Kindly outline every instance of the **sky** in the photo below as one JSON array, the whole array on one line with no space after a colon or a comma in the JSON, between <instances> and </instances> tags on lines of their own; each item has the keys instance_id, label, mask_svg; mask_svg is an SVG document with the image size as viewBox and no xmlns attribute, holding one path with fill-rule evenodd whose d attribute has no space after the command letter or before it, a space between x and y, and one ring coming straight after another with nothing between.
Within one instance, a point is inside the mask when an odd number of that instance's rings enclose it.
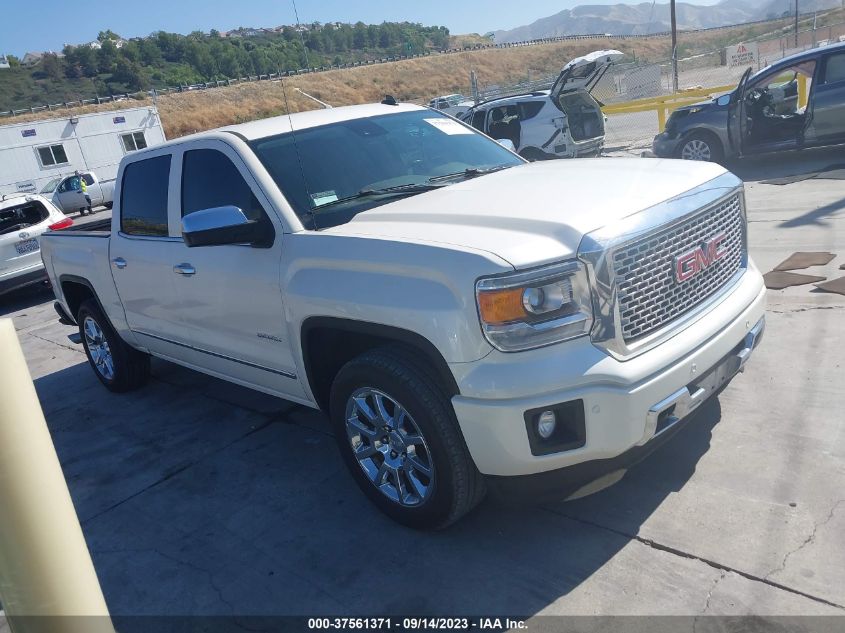
<instances>
[{"instance_id":1,"label":"sky","mask_svg":"<svg viewBox=\"0 0 845 633\"><path fill-rule=\"evenodd\" d=\"M81 43L95 39L99 31L109 29L127 38L143 36L159 30L185 34L197 30L208 31L214 29L224 31L239 27L269 27L296 23L292 0L147 0L131 2L122 0L0 0L2 18L0 22L0 52L21 56L27 51L60 50L65 43ZM296 0L301 23L334 21L376 23L387 21L407 21L448 27L453 34L484 32L521 26L580 4L617 4L618 0L391 0ZM713 4L719 0L685 0L697 4Z\"/></svg>"}]
</instances>

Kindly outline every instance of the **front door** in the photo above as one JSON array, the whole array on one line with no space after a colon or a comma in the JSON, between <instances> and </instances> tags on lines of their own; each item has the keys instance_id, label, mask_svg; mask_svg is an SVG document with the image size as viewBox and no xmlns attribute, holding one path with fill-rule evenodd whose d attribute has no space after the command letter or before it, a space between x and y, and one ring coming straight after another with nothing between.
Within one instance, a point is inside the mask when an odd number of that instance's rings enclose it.
<instances>
[{"instance_id":1,"label":"front door","mask_svg":"<svg viewBox=\"0 0 845 633\"><path fill-rule=\"evenodd\" d=\"M806 143L816 145L845 142L845 52L836 52L826 56L822 61L822 69L819 75L819 80L813 91L811 106L811 117L806 134Z\"/></svg>"},{"instance_id":2,"label":"front door","mask_svg":"<svg viewBox=\"0 0 845 633\"><path fill-rule=\"evenodd\" d=\"M81 176L76 175L63 179L56 191L56 199L61 209L66 213L71 213L87 207L87 202L81 190L80 180Z\"/></svg>"},{"instance_id":3,"label":"front door","mask_svg":"<svg viewBox=\"0 0 845 633\"><path fill-rule=\"evenodd\" d=\"M743 122L746 126L742 139L743 153L767 152L794 149L804 144L804 133L810 119L807 106L812 93L816 66L816 60L806 60L786 66L779 66L748 84L744 91L744 103L745 115Z\"/></svg>"},{"instance_id":4,"label":"front door","mask_svg":"<svg viewBox=\"0 0 845 633\"><path fill-rule=\"evenodd\" d=\"M272 247L260 248L247 245L221 245L190 248L181 240L169 263L175 274L171 275L179 298L180 333L177 340L193 347L191 363L210 373L233 378L242 383L282 395L303 398L304 393L298 379L286 322L280 279L282 227L268 200L237 153L221 140L210 140L195 144L181 155L181 194L176 221L190 212L230 205L240 208L248 218L272 224L276 239Z\"/></svg>"}]
</instances>

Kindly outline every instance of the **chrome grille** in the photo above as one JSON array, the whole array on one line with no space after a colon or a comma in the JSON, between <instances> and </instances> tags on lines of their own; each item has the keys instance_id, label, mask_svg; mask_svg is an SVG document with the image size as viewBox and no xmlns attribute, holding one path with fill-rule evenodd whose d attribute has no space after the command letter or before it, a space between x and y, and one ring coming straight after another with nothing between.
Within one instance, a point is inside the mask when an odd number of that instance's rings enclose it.
<instances>
[{"instance_id":1,"label":"chrome grille","mask_svg":"<svg viewBox=\"0 0 845 633\"><path fill-rule=\"evenodd\" d=\"M619 247L613 254L612 264L617 290L621 332L625 341L629 342L653 332L701 303L726 283L744 263L744 223L739 193L679 224ZM674 273L674 257L701 245L711 238L724 232L727 237L721 244L726 254L686 282L677 282Z\"/></svg>"}]
</instances>

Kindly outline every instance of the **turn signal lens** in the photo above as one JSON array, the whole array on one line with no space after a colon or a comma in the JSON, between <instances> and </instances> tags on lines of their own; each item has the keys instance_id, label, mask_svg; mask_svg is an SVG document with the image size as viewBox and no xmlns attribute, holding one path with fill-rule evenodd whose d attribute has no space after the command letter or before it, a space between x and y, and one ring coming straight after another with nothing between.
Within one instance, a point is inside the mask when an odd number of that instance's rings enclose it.
<instances>
[{"instance_id":1,"label":"turn signal lens","mask_svg":"<svg viewBox=\"0 0 845 633\"><path fill-rule=\"evenodd\" d=\"M512 288L503 290L483 291L478 293L478 298L481 320L488 324L501 324L522 319L527 315L523 303L523 288Z\"/></svg>"}]
</instances>

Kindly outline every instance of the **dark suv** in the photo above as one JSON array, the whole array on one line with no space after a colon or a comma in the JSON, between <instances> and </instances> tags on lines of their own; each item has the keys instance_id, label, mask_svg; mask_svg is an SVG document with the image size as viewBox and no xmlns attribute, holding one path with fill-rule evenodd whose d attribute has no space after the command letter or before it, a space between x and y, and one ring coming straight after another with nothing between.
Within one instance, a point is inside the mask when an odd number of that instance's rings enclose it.
<instances>
[{"instance_id":1,"label":"dark suv","mask_svg":"<svg viewBox=\"0 0 845 633\"><path fill-rule=\"evenodd\" d=\"M679 108L667 120L665 131L654 138L653 151L657 156L711 161L757 153L788 150L845 143L845 42L815 49L785 58L751 76L751 68L746 71L735 90L705 102Z\"/></svg>"}]
</instances>

